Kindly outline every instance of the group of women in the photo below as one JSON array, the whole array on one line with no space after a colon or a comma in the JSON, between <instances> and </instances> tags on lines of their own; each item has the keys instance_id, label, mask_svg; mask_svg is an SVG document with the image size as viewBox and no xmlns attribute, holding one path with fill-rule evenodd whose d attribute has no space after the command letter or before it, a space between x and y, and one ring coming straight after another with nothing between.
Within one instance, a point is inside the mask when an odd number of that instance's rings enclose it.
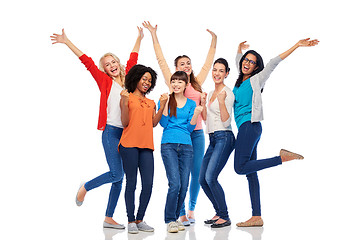
<instances>
[{"instance_id":1,"label":"group of women","mask_svg":"<svg viewBox=\"0 0 360 240\"><path fill-rule=\"evenodd\" d=\"M248 182L253 215L248 221L237 223L238 227L262 226L259 183L256 172L295 159L304 159L301 155L282 149L277 157L257 160L257 145L261 136L263 115L261 93L266 81L277 65L299 47L318 45L318 40L302 39L291 48L273 59L265 67L261 57L257 52L250 50L242 54L250 46L244 42L239 44L236 62L239 73L233 91L224 83L230 71L227 60L220 58L213 63L216 49L217 37L214 33L208 30L212 37L210 48L204 65L196 77L193 71L190 58L184 54L175 59L176 72L172 74L165 60L157 36L157 26L153 27L148 21L142 24L151 34L154 48L158 63L170 92L161 95L158 104L145 96L156 86L157 74L153 69L137 63L140 45L144 35L143 29L138 27L138 36L126 66L122 65L118 57L111 53L105 54L100 60L98 68L92 59L79 50L67 37L64 31L60 34L52 34L51 39L54 43L62 43L69 47L91 73L100 90L100 103L98 129L102 131L102 140L109 171L81 185L75 199L78 206L82 205L87 192L106 183L112 183L103 227L108 228L125 229L124 225L116 222L112 217L120 194L124 173L126 177L125 198L129 233L148 232L155 230L143 220L151 196L154 173L154 157L153 129L159 122L163 129L161 144L161 154L168 180L168 191L166 201L164 218L168 232L176 233L195 222L194 212L200 185L214 207L215 216L204 222L214 228L219 228L231 225L223 189L218 181L218 176L226 164L231 153L235 148L234 167L237 174L246 175ZM212 66L214 89L208 94L202 91L202 86ZM135 216L135 193L138 170L140 174L142 187L137 211ZM206 124L206 131L209 136L209 145L205 154L205 138L202 126L203 120ZM237 138L232 131L231 124L233 107L235 120L238 130ZM188 212L186 213L184 202L188 188L190 184Z\"/></svg>"}]
</instances>

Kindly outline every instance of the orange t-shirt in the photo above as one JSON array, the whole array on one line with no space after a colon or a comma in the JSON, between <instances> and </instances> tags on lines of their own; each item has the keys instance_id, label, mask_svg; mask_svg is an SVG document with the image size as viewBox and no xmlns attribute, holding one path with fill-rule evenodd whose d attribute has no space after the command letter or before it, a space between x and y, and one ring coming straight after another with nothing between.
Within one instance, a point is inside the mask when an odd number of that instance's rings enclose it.
<instances>
[{"instance_id":1,"label":"orange t-shirt","mask_svg":"<svg viewBox=\"0 0 360 240\"><path fill-rule=\"evenodd\" d=\"M129 95L129 101L128 105L129 109L129 123L127 127L124 127L123 133L119 143L124 147L129 147L146 148L154 150L153 133L153 116L156 105L154 101L147 98L142 99L135 95L131 93Z\"/></svg>"}]
</instances>

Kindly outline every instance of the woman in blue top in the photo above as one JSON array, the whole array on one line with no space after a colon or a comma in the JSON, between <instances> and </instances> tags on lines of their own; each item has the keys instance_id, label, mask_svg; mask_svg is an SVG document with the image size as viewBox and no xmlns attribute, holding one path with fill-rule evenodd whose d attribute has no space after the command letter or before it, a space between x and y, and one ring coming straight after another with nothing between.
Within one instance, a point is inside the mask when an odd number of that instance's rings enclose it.
<instances>
[{"instance_id":1,"label":"woman in blue top","mask_svg":"<svg viewBox=\"0 0 360 240\"><path fill-rule=\"evenodd\" d=\"M236 60L238 66L239 76L234 87L233 92L235 96L234 109L235 122L238 128L238 133L235 145L234 167L237 174L246 175L248 180L252 209L252 216L248 221L237 223L238 227L263 226L263 221L261 217L260 196L259 182L257 175L257 171L267 168L282 164L284 162L296 159L304 159L301 155L293 153L284 149L280 150L279 156L267 159L257 160L257 145L260 139L262 129L260 121L263 120L263 115L261 93L266 81L277 65L299 47L310 46L314 46L318 44L318 40L310 40L309 38L298 41L295 45L285 52L274 58L264 67L263 61L261 57L257 52L250 50L243 55L241 51L250 47L244 42L240 43Z\"/></svg>"},{"instance_id":2,"label":"woman in blue top","mask_svg":"<svg viewBox=\"0 0 360 240\"><path fill-rule=\"evenodd\" d=\"M200 105L198 107L194 101L185 97L184 92L188 81L188 77L186 73L182 71L177 71L171 76L170 85L172 91L159 124L164 128L161 143L161 154L166 171L169 187L166 201L165 212L165 222L167 225L168 232L177 232L184 229L183 224L178 220L181 208L185 198L188 186L191 162L193 155L193 150L191 138L191 133L194 129L196 125L197 119L204 108Z\"/></svg>"}]
</instances>

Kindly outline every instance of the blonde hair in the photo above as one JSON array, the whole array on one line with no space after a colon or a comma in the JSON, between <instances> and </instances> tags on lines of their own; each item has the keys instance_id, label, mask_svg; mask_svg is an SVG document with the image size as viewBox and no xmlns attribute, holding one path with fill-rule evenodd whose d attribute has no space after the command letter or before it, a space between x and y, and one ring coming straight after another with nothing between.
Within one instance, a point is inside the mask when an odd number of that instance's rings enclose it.
<instances>
[{"instance_id":1,"label":"blonde hair","mask_svg":"<svg viewBox=\"0 0 360 240\"><path fill-rule=\"evenodd\" d=\"M125 79L125 66L120 63L120 59L114 54L109 52L109 53L104 54L100 59L99 62L99 70L100 70L105 73L104 67L102 61L105 57L110 56L112 57L119 63L120 67L120 76L121 86L124 87Z\"/></svg>"}]
</instances>

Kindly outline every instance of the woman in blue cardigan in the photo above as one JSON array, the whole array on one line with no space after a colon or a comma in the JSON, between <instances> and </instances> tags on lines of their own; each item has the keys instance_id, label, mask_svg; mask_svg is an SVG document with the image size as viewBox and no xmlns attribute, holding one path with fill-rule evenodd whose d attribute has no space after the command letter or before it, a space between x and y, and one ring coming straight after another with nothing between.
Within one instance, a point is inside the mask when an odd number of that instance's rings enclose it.
<instances>
[{"instance_id":1,"label":"woman in blue cardigan","mask_svg":"<svg viewBox=\"0 0 360 240\"><path fill-rule=\"evenodd\" d=\"M237 174L246 175L248 180L252 209L252 216L247 222L242 222L235 224L239 227L262 226L263 222L261 217L260 196L260 191L257 171L267 168L282 164L284 162L296 159L303 159L303 156L283 149L280 152L279 156L265 159L257 160L257 145L260 139L262 131L262 127L260 121L263 120L263 114L261 93L266 81L277 65L299 47L314 46L318 44L318 40L311 40L308 38L299 41L291 48L273 59L264 67L263 61L261 57L256 51L250 50L243 55L241 51L250 47L246 43L246 41L239 44L238 53L236 57L236 62L238 67L239 75L233 90L235 96L234 109L235 122L238 128L238 132L235 146L234 167Z\"/></svg>"}]
</instances>

